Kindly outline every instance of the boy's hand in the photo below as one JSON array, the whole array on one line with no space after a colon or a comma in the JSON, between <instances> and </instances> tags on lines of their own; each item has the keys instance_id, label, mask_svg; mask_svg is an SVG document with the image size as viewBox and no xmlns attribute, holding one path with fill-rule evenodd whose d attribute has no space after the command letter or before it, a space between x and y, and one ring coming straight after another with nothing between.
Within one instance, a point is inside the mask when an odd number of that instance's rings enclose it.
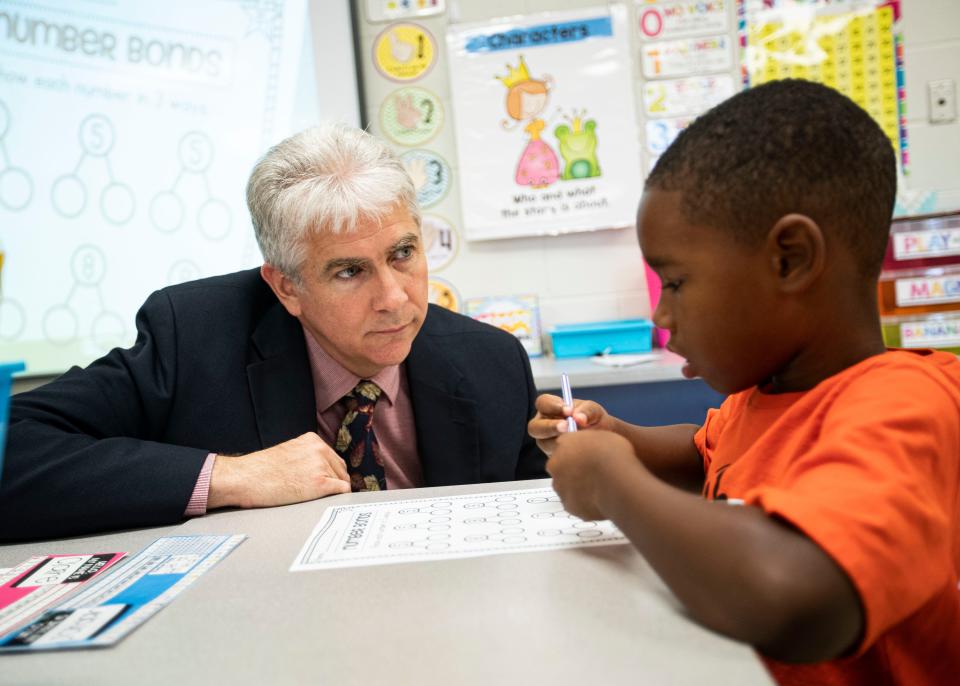
<instances>
[{"instance_id":1,"label":"boy's hand","mask_svg":"<svg viewBox=\"0 0 960 686\"><path fill-rule=\"evenodd\" d=\"M614 430L614 420L601 405L592 401L575 399L573 408L564 407L562 399L558 396L543 393L536 400L537 415L528 423L528 434L535 439L538 446L545 454L551 455L556 447L556 440L559 435L567 432L566 417L572 415L579 429L598 429L610 431Z\"/></svg>"},{"instance_id":2,"label":"boy's hand","mask_svg":"<svg viewBox=\"0 0 960 686\"><path fill-rule=\"evenodd\" d=\"M547 470L553 478L553 487L560 497L566 511L585 520L607 519L601 508L605 487L625 469L645 469L637 458L629 441L618 434L608 431L599 430L581 433L570 433L555 439L555 448L546 465Z\"/></svg>"}]
</instances>

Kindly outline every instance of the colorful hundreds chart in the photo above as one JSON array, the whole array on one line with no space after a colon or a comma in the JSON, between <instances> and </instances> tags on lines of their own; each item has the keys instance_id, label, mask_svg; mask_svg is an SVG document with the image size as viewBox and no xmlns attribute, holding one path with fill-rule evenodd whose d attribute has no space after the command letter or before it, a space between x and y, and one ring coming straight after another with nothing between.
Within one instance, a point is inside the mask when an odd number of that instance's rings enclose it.
<instances>
[{"instance_id":1,"label":"colorful hundreds chart","mask_svg":"<svg viewBox=\"0 0 960 686\"><path fill-rule=\"evenodd\" d=\"M745 85L757 85L782 78L799 78L825 84L845 94L871 114L884 130L899 153L904 166L908 163L904 109L905 94L902 73L903 46L897 28L900 15L900 0L845 0L838 1L814 0L803 4L781 0L739 0L740 27L744 61L743 76Z\"/></svg>"}]
</instances>

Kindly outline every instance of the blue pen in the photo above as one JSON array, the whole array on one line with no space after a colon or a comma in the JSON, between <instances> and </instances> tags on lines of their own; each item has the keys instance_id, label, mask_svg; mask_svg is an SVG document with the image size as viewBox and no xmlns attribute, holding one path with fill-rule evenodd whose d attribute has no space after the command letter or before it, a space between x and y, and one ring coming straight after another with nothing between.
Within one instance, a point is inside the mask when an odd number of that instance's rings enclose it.
<instances>
[{"instance_id":1,"label":"blue pen","mask_svg":"<svg viewBox=\"0 0 960 686\"><path fill-rule=\"evenodd\" d=\"M573 399L572 392L568 375L565 372L561 374L561 389L564 406L573 407ZM566 418L568 432L577 432L577 423L571 415Z\"/></svg>"}]
</instances>

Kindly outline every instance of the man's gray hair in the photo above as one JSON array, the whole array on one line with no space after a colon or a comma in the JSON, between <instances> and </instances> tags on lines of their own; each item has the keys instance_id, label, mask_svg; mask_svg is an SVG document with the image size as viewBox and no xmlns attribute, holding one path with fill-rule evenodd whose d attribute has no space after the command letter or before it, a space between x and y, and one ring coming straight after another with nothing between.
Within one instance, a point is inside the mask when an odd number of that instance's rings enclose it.
<instances>
[{"instance_id":1,"label":"man's gray hair","mask_svg":"<svg viewBox=\"0 0 960 686\"><path fill-rule=\"evenodd\" d=\"M298 283L308 234L323 231L335 233L356 231L360 224L380 220L399 206L407 210L419 226L420 216L413 182L399 159L384 142L358 128L339 123L323 125L302 131L275 145L258 161L251 174L247 187L247 200L257 240L264 260Z\"/></svg>"}]
</instances>

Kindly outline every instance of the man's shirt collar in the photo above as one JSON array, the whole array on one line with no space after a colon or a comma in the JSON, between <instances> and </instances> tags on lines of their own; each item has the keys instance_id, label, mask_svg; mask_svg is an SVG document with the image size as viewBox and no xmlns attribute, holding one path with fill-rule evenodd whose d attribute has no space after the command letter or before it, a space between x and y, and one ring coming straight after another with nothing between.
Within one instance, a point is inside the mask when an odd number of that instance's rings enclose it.
<instances>
[{"instance_id":1,"label":"man's shirt collar","mask_svg":"<svg viewBox=\"0 0 960 686\"><path fill-rule=\"evenodd\" d=\"M362 378L347 370L327 353L308 330L303 328L316 398L317 410L322 413L329 409L353 389ZM394 365L385 368L369 379L382 389L383 395L391 406L395 403L400 385L400 365Z\"/></svg>"}]
</instances>

